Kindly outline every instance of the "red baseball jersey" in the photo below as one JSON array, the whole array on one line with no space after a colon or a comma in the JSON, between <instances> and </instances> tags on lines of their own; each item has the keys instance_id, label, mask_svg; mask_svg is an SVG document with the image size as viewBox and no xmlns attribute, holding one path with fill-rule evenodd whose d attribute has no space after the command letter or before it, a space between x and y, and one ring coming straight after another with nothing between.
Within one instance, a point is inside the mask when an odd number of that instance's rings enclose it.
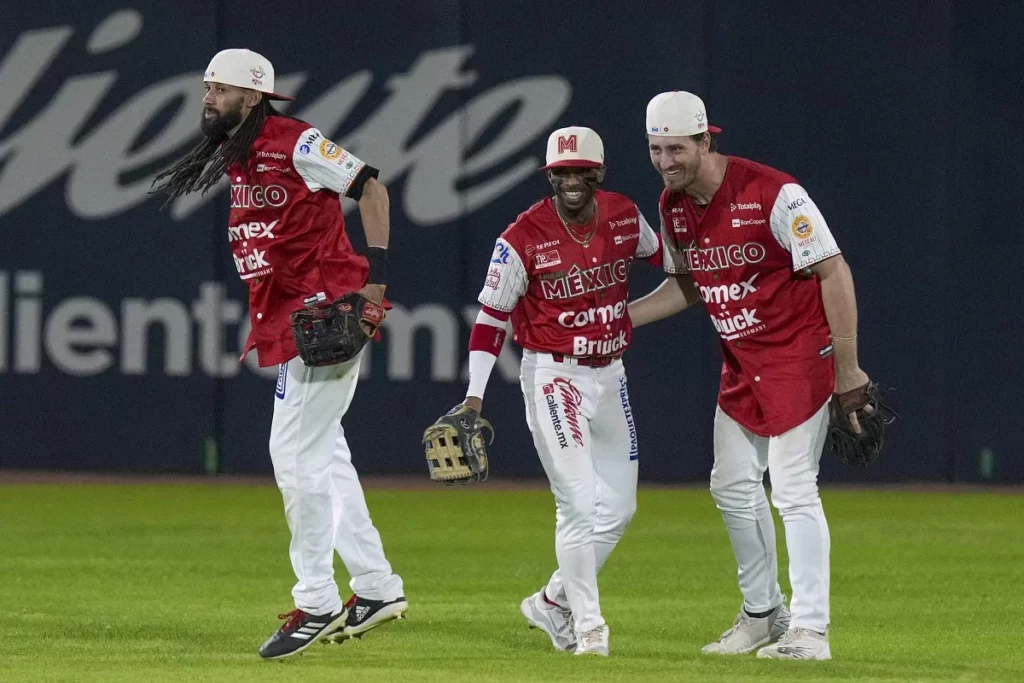
<instances>
[{"instance_id":1,"label":"red baseball jersey","mask_svg":"<svg viewBox=\"0 0 1024 683\"><path fill-rule=\"evenodd\" d=\"M536 203L505 230L497 241L479 301L490 308L511 313L514 340L526 349L578 357L620 355L630 344L632 328L626 308L628 294L627 276L635 258L647 258L658 252L659 240L632 200L619 194L599 190L595 193L597 230L589 245L583 246L571 238L558 215L551 198Z\"/></svg>"},{"instance_id":2,"label":"red baseball jersey","mask_svg":"<svg viewBox=\"0 0 1024 683\"><path fill-rule=\"evenodd\" d=\"M327 301L364 286L368 275L368 262L353 250L346 232L339 199L353 188L361 173L375 173L363 162L323 136L321 132L303 121L277 116L267 118L248 155L248 177L237 162L226 170L231 184L231 207L228 233L236 267L242 280L249 286L251 332L241 357L256 347L261 367L283 363L298 355L290 329L290 314L308 303Z\"/></svg>"},{"instance_id":3,"label":"red baseball jersey","mask_svg":"<svg viewBox=\"0 0 1024 683\"><path fill-rule=\"evenodd\" d=\"M769 167L738 157L730 157L723 182L706 207L697 206L687 194L663 192L660 204L664 250L664 269L671 274L691 274L719 334L723 358L718 402L723 411L753 433L764 436L779 435L806 421L829 399L835 385L830 332L824 312L819 281L807 268L840 252L826 222L804 189L790 176Z\"/></svg>"}]
</instances>

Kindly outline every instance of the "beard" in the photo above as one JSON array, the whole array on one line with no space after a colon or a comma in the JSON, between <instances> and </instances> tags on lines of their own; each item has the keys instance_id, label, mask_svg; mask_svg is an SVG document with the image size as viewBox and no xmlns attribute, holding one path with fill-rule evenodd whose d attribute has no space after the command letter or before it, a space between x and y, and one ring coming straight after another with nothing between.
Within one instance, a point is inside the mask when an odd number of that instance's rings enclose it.
<instances>
[{"instance_id":1,"label":"beard","mask_svg":"<svg viewBox=\"0 0 1024 683\"><path fill-rule=\"evenodd\" d=\"M214 140L219 140L227 137L228 132L240 124L242 119L240 108L209 118L205 117L205 110L200 122L200 128L203 135L208 138Z\"/></svg>"},{"instance_id":2,"label":"beard","mask_svg":"<svg viewBox=\"0 0 1024 683\"><path fill-rule=\"evenodd\" d=\"M701 164L699 160L693 166L681 166L676 169L679 172L671 178L660 171L666 188L671 192L676 192L683 191L695 181L701 168Z\"/></svg>"},{"instance_id":3,"label":"beard","mask_svg":"<svg viewBox=\"0 0 1024 683\"><path fill-rule=\"evenodd\" d=\"M683 176L680 175L670 179L670 178L662 174L663 183L668 190L673 192L682 190L685 186L685 182Z\"/></svg>"}]
</instances>

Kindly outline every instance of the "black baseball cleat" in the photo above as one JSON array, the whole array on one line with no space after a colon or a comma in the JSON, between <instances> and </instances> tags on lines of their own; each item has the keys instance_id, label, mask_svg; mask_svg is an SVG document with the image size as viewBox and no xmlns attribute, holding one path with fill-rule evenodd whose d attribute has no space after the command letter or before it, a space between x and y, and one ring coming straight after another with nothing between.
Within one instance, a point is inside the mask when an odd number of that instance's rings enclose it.
<instances>
[{"instance_id":1,"label":"black baseball cleat","mask_svg":"<svg viewBox=\"0 0 1024 683\"><path fill-rule=\"evenodd\" d=\"M331 635L343 627L348 616L348 610L344 608L339 612L326 615L315 615L296 609L288 613L279 615L279 618L288 620L260 647L259 655L265 659L278 659L298 654L323 637Z\"/></svg>"},{"instance_id":2,"label":"black baseball cleat","mask_svg":"<svg viewBox=\"0 0 1024 683\"><path fill-rule=\"evenodd\" d=\"M388 601L369 600L353 594L345 604L348 615L345 625L342 629L326 638L338 644L349 638L359 638L367 632L389 621L403 618L408 609L408 602L404 596Z\"/></svg>"}]
</instances>

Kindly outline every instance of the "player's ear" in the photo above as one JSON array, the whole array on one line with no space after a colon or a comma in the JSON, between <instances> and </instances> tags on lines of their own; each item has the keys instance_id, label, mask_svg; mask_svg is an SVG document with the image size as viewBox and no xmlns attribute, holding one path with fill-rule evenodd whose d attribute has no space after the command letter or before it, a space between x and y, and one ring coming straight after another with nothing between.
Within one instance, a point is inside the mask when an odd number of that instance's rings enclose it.
<instances>
[{"instance_id":1,"label":"player's ear","mask_svg":"<svg viewBox=\"0 0 1024 683\"><path fill-rule=\"evenodd\" d=\"M243 100L245 106L250 109L255 108L262 99L263 96L261 92L252 89L248 89Z\"/></svg>"},{"instance_id":2,"label":"player's ear","mask_svg":"<svg viewBox=\"0 0 1024 683\"><path fill-rule=\"evenodd\" d=\"M606 166L601 166L598 170L596 175L597 181L599 185L603 183L605 178Z\"/></svg>"}]
</instances>

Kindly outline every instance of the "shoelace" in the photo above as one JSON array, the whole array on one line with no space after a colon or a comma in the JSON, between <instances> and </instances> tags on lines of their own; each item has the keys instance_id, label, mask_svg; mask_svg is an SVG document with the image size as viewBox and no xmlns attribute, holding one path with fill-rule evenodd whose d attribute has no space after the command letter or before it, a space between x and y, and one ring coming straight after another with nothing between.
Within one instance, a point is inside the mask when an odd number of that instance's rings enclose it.
<instances>
[{"instance_id":1,"label":"shoelace","mask_svg":"<svg viewBox=\"0 0 1024 683\"><path fill-rule=\"evenodd\" d=\"M580 644L584 649L599 641L604 631L604 627L598 627L585 632L580 637Z\"/></svg>"},{"instance_id":2,"label":"shoelace","mask_svg":"<svg viewBox=\"0 0 1024 683\"><path fill-rule=\"evenodd\" d=\"M283 630L292 630L298 626L306 615L304 611L300 609L294 609L292 611L278 615L278 619L287 619L286 623L280 628Z\"/></svg>"},{"instance_id":3,"label":"shoelace","mask_svg":"<svg viewBox=\"0 0 1024 683\"><path fill-rule=\"evenodd\" d=\"M725 639L737 631L740 626L746 624L750 623L754 620L741 609L740 613L736 617L732 626L723 633L720 639L720 641Z\"/></svg>"},{"instance_id":4,"label":"shoelace","mask_svg":"<svg viewBox=\"0 0 1024 683\"><path fill-rule=\"evenodd\" d=\"M790 628L781 638L778 643L779 646L784 646L793 644L796 640L802 636L808 635L811 632L807 629L796 627L798 628Z\"/></svg>"},{"instance_id":5,"label":"shoelace","mask_svg":"<svg viewBox=\"0 0 1024 683\"><path fill-rule=\"evenodd\" d=\"M560 631L560 635L567 635L570 641L576 641L576 636L573 624L573 616L571 610L559 606L557 609L561 617L564 619L565 625Z\"/></svg>"}]
</instances>

